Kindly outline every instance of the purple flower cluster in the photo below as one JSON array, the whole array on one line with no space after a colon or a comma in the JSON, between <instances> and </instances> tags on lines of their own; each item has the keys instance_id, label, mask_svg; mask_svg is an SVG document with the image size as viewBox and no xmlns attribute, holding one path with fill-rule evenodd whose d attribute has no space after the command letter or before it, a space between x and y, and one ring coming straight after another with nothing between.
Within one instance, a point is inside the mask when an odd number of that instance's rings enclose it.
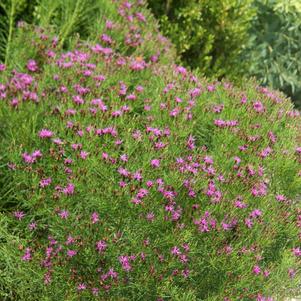
<instances>
[{"instance_id":1,"label":"purple flower cluster","mask_svg":"<svg viewBox=\"0 0 301 301\"><path fill-rule=\"evenodd\" d=\"M301 256L301 213L298 202L301 173L301 147L294 141L300 116L275 92L253 86L242 91L225 82L209 83L200 79L184 67L170 63L171 51L167 40L155 32L150 34L142 2L114 1L118 21L105 20L96 44L81 44L75 49L63 52L57 48L58 39L37 31L34 42L42 53L40 60L28 60L25 65L28 73L7 72L6 82L0 84L0 104L7 107L11 115L21 116L27 109L41 119L30 142L19 134L18 141L11 146L15 156L8 162L9 171L21 184L22 195L12 218L28 237L20 255L25 264L43 268L45 286L56 285L55 279L64 279L79 294L119 299L132 288L140 287L139 293L145 292L145 300L165 300L176 291L186 290L200 300L208 300L215 284L220 291L220 300L272 300L265 284L283 277L289 283L301 274L297 270ZM283 269L272 259L271 250L286 255L290 266ZM0 71L5 73L5 66L0 65ZM288 235L286 243L281 240Z\"/></svg>"}]
</instances>

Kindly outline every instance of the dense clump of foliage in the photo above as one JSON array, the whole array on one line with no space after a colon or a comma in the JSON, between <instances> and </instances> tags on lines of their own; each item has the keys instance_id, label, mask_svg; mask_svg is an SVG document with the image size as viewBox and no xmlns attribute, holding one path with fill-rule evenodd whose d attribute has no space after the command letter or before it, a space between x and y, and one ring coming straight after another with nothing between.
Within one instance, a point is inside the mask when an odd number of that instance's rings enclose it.
<instances>
[{"instance_id":1,"label":"dense clump of foliage","mask_svg":"<svg viewBox=\"0 0 301 301\"><path fill-rule=\"evenodd\" d=\"M250 63L247 74L255 76L260 80L262 84L281 90L293 98L297 106L301 105L301 45L301 1L265 0L267 1L254 1L258 12L252 23L249 44L244 53L244 59Z\"/></svg>"},{"instance_id":2,"label":"dense clump of foliage","mask_svg":"<svg viewBox=\"0 0 301 301\"><path fill-rule=\"evenodd\" d=\"M148 0L150 7L159 20L161 29L175 44L182 62L190 67L199 69L203 74L210 77L219 78L225 77L233 79L239 83L242 76L248 77L254 76L264 85L283 91L293 99L297 106L301 106L301 65L300 61L301 53L301 4L299 0L252 0L244 1L236 0L176 1Z\"/></svg>"},{"instance_id":3,"label":"dense clump of foliage","mask_svg":"<svg viewBox=\"0 0 301 301\"><path fill-rule=\"evenodd\" d=\"M155 15L159 20L161 29L165 35L169 37L175 45L183 63L193 68L197 68L206 76L217 78L227 77L236 78L244 73L247 68L246 62L242 61L240 56L248 42L248 31L250 27L250 22L255 14L255 10L252 4L253 0L242 1L238 0L211 0L173 1L149 0L148 3Z\"/></svg>"},{"instance_id":4,"label":"dense clump of foliage","mask_svg":"<svg viewBox=\"0 0 301 301\"><path fill-rule=\"evenodd\" d=\"M11 54L14 50L18 51L23 49L14 49L12 45L14 41L16 29L18 24L24 22L45 28L51 27L54 30L60 41L58 47L67 49L69 46L70 38L75 34L83 38L88 39L94 39L95 28L99 27L98 21L101 17L105 16L109 18L117 14L113 11L109 1L105 0L16 0L3 0L0 4L0 61L7 63L11 61ZM17 43L14 46L19 46Z\"/></svg>"},{"instance_id":5,"label":"dense clump of foliage","mask_svg":"<svg viewBox=\"0 0 301 301\"><path fill-rule=\"evenodd\" d=\"M300 115L283 95L249 82L240 89L227 82L208 82L179 65L174 64L174 53L168 41L160 35L151 16L142 1L116 1L106 2L109 14L99 16L88 40L82 40L71 34L65 41L60 27L40 28L20 22L15 32L7 64L0 64L0 238L0 299L8 301L19 300L185 300L227 301L244 300L282 300L284 296L294 295L300 282L301 236L300 190L301 186L301 148L298 142Z\"/></svg>"},{"instance_id":6,"label":"dense clump of foliage","mask_svg":"<svg viewBox=\"0 0 301 301\"><path fill-rule=\"evenodd\" d=\"M297 106L301 106L300 57L301 4L299 0L267 0L263 1L251 0L244 1L238 0L211 0L175 1L149 0L148 4L159 20L161 31L172 40L176 46L181 64L197 69L204 75L210 78L229 78L240 84L243 77L255 76L261 84L283 91L292 98ZM0 4L0 61L8 62L17 21L22 21L44 27L50 26L56 29L57 34L60 39L60 47L68 48L69 38L76 33L82 38L86 39L91 37L95 31L95 26L100 16L109 16L114 13L106 0L3 0Z\"/></svg>"}]
</instances>

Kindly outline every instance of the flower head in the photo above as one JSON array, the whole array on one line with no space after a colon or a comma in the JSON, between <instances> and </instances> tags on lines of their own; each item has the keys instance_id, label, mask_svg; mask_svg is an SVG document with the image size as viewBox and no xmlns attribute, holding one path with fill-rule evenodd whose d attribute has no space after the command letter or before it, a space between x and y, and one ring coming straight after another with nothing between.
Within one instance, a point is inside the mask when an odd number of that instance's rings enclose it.
<instances>
[{"instance_id":1,"label":"flower head","mask_svg":"<svg viewBox=\"0 0 301 301\"><path fill-rule=\"evenodd\" d=\"M39 133L39 137L43 139L46 138L51 138L53 136L53 132L48 129L42 129Z\"/></svg>"}]
</instances>

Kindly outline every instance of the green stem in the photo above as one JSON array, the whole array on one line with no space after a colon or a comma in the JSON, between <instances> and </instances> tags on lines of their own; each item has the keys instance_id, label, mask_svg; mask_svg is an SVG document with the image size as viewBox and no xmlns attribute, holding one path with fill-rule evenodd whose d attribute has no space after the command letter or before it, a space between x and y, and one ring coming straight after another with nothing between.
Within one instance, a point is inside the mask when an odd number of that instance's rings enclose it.
<instances>
[{"instance_id":1,"label":"green stem","mask_svg":"<svg viewBox=\"0 0 301 301\"><path fill-rule=\"evenodd\" d=\"M173 0L167 0L165 10L165 14L168 15L171 7L172 1Z\"/></svg>"},{"instance_id":2,"label":"green stem","mask_svg":"<svg viewBox=\"0 0 301 301\"><path fill-rule=\"evenodd\" d=\"M16 1L12 0L10 9L9 18L9 31L7 39L7 43L5 57L5 65L7 65L9 56L11 40L12 40L13 30L14 26L15 8L15 2Z\"/></svg>"},{"instance_id":3,"label":"green stem","mask_svg":"<svg viewBox=\"0 0 301 301\"><path fill-rule=\"evenodd\" d=\"M60 49L63 45L65 40L69 34L74 24L77 17L78 13L80 9L80 2L82 2L78 0L76 3L76 5L73 13L70 22L67 23L65 27L62 31L62 35L60 39L59 47Z\"/></svg>"}]
</instances>

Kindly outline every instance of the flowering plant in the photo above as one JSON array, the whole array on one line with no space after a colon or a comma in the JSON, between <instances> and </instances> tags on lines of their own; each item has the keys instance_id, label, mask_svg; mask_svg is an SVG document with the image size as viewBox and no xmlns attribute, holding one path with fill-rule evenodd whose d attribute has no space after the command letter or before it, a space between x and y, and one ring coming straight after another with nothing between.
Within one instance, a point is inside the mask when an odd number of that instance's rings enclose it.
<instances>
[{"instance_id":1,"label":"flowering plant","mask_svg":"<svg viewBox=\"0 0 301 301\"><path fill-rule=\"evenodd\" d=\"M20 65L19 69L1 65L0 82L0 161L1 233L0 264L1 268L0 295L3 300L159 300L271 300L289 293L300 280L300 266L301 213L300 209L301 153L297 139L300 114L292 108L292 104L280 94L247 82L242 90L227 82L208 82L173 62L173 54L168 41L156 31L150 32L148 23L153 22L142 2L114 1L112 5L116 12L116 20L102 17L98 41L83 42L79 40L68 50L61 49L55 32L25 25L19 30L28 50L16 55Z\"/></svg>"}]
</instances>

